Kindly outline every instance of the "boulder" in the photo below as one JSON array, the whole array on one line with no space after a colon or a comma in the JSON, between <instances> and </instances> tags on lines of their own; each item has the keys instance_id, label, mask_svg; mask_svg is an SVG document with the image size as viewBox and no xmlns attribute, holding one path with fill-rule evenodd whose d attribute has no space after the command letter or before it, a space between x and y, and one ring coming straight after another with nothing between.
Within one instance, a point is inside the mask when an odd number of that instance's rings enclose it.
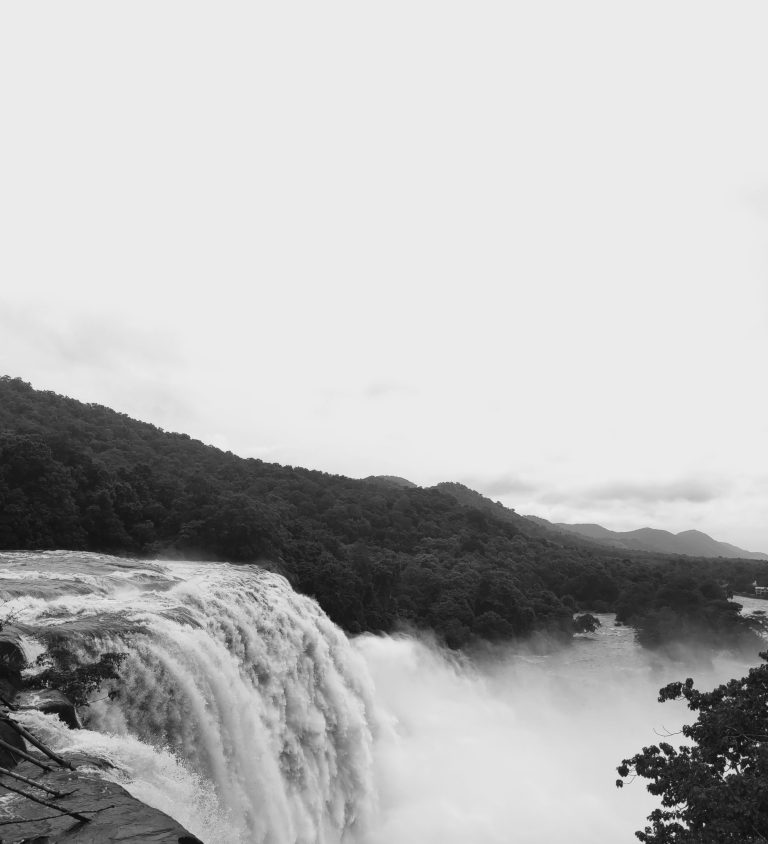
<instances>
[{"instance_id":1,"label":"boulder","mask_svg":"<svg viewBox=\"0 0 768 844\"><path fill-rule=\"evenodd\" d=\"M8 687L18 689L21 684L21 671L26 665L26 658L20 635L10 630L0 630L0 680L5 680Z\"/></svg>"}]
</instances>

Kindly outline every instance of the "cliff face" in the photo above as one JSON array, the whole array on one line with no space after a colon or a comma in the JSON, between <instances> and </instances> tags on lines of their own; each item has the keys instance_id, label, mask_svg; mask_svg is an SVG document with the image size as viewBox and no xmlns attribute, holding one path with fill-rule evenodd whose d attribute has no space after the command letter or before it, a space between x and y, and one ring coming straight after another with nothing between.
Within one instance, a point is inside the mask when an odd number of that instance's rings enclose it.
<instances>
[{"instance_id":1,"label":"cliff face","mask_svg":"<svg viewBox=\"0 0 768 844\"><path fill-rule=\"evenodd\" d=\"M0 792L3 796L3 823L0 829L0 842L6 844L53 844L64 841L71 844L203 844L170 816L135 799L122 786L100 779L93 771L99 760L73 756L63 759L72 769L59 764L26 741L14 727L13 712L31 709L54 713L71 728L78 728L80 724L75 706L62 694L54 690L22 690L21 670L26 660L20 638L11 630L0 631L0 739L8 746L0 748L0 765L6 772L0 771ZM22 791L54 806L37 802L13 790ZM42 764L37 764L22 757L22 752L31 755ZM79 814L88 818L87 822L79 820L66 812ZM38 786L24 782L19 776L34 781Z\"/></svg>"}]
</instances>

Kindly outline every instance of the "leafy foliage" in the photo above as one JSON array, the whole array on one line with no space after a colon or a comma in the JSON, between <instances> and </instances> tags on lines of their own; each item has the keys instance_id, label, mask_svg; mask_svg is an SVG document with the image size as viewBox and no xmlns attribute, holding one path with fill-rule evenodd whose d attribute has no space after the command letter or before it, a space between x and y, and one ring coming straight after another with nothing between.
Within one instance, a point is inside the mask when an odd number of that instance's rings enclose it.
<instances>
[{"instance_id":1,"label":"leafy foliage","mask_svg":"<svg viewBox=\"0 0 768 844\"><path fill-rule=\"evenodd\" d=\"M619 600L616 619L634 624L637 629L638 641L643 646L652 649L664 648L668 642L699 643L716 643L723 646L748 647L757 652L760 642L755 633L763 628L760 618L740 615L741 605L729 600L730 590L722 583L711 577L697 577L695 572L672 566L655 586L640 582L629 594L625 593ZM726 564L721 564L721 573L726 573L728 568Z\"/></svg>"},{"instance_id":2,"label":"leafy foliage","mask_svg":"<svg viewBox=\"0 0 768 844\"><path fill-rule=\"evenodd\" d=\"M585 613L575 617L573 620L573 628L575 633L593 633L602 625L599 619L590 613Z\"/></svg>"},{"instance_id":3,"label":"leafy foliage","mask_svg":"<svg viewBox=\"0 0 768 844\"><path fill-rule=\"evenodd\" d=\"M662 807L653 811L648 819L652 824L635 835L646 844L726 844L730 842L768 842L768 664L751 669L746 677L735 679L709 692L697 691L691 679L670 684L660 690L659 701L684 699L689 709L699 713L696 723L682 727L682 733L693 744L675 748L665 742L645 748L616 768L622 778L616 781L620 788L628 776L649 779L648 791L661 797ZM768 652L763 652L760 657L768 660Z\"/></svg>"},{"instance_id":4,"label":"leafy foliage","mask_svg":"<svg viewBox=\"0 0 768 844\"><path fill-rule=\"evenodd\" d=\"M65 642L62 642L39 655L36 662L38 666L44 666L44 670L34 676L34 683L36 687L55 689L66 695L75 706L82 707L88 705L93 694L97 692L105 681L119 679L119 670L127 655L126 653L110 652L102 653L95 663L77 664L74 655ZM110 696L116 694L110 691Z\"/></svg>"}]
</instances>

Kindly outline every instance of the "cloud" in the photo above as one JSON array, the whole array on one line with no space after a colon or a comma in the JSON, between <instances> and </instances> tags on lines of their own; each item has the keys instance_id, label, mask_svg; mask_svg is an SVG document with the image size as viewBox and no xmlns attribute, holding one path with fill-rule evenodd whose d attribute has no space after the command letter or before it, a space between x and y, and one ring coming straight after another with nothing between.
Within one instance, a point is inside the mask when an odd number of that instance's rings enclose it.
<instances>
[{"instance_id":1,"label":"cloud","mask_svg":"<svg viewBox=\"0 0 768 844\"><path fill-rule=\"evenodd\" d=\"M762 185L744 193L746 203L752 211L756 213L763 218L768 219L768 185Z\"/></svg>"},{"instance_id":2,"label":"cloud","mask_svg":"<svg viewBox=\"0 0 768 844\"><path fill-rule=\"evenodd\" d=\"M0 334L6 341L0 351L0 373L23 378L37 389L49 389L83 401L99 403L170 430L189 432L199 422L199 404L182 385L190 369L175 345L173 335L154 326L106 315L59 313L48 307L29 303L11 303L0 300Z\"/></svg>"},{"instance_id":3,"label":"cloud","mask_svg":"<svg viewBox=\"0 0 768 844\"><path fill-rule=\"evenodd\" d=\"M561 488L547 491L539 498L542 502L578 504L585 501L601 503L610 502L643 505L679 502L694 504L703 504L722 498L731 485L723 481L705 480L693 478L685 478L667 482L630 482L618 481L585 487Z\"/></svg>"},{"instance_id":4,"label":"cloud","mask_svg":"<svg viewBox=\"0 0 768 844\"><path fill-rule=\"evenodd\" d=\"M490 478L484 477L465 477L461 479L462 483L488 496L501 496L515 494L528 494L536 491L537 487L512 473L505 473Z\"/></svg>"},{"instance_id":5,"label":"cloud","mask_svg":"<svg viewBox=\"0 0 768 844\"><path fill-rule=\"evenodd\" d=\"M612 500L645 503L680 501L694 503L703 503L711 501L721 496L723 492L722 484L709 483L696 479L683 479L665 483L636 483L628 482L611 483L591 488L586 491L586 496L597 501L605 501Z\"/></svg>"},{"instance_id":6,"label":"cloud","mask_svg":"<svg viewBox=\"0 0 768 844\"><path fill-rule=\"evenodd\" d=\"M383 398L392 395L408 395L415 392L413 387L404 383L388 380L379 380L371 382L364 387L362 393L365 398L372 399Z\"/></svg>"},{"instance_id":7,"label":"cloud","mask_svg":"<svg viewBox=\"0 0 768 844\"><path fill-rule=\"evenodd\" d=\"M108 370L117 375L127 370L133 371L144 368L149 372L183 366L183 359L177 350L169 333L112 316L89 314L61 314L36 304L0 302L0 331L7 337L12 337L16 348L23 350L52 370L65 370L74 367L103 371Z\"/></svg>"},{"instance_id":8,"label":"cloud","mask_svg":"<svg viewBox=\"0 0 768 844\"><path fill-rule=\"evenodd\" d=\"M63 360L74 365L87 366L135 368L148 365L152 369L158 367L177 366L181 365L181 358L168 335L151 329L100 316L79 316L66 325L57 326L51 338L52 343Z\"/></svg>"},{"instance_id":9,"label":"cloud","mask_svg":"<svg viewBox=\"0 0 768 844\"><path fill-rule=\"evenodd\" d=\"M324 401L334 403L342 401L349 402L363 402L384 400L390 398L409 397L416 396L419 391L414 385L392 379L375 379L367 382L351 384L336 385L322 389L320 393Z\"/></svg>"},{"instance_id":10,"label":"cloud","mask_svg":"<svg viewBox=\"0 0 768 844\"><path fill-rule=\"evenodd\" d=\"M286 444L278 443L280 444L266 445L254 444L248 445L238 453L240 456L248 458L249 457L263 459L280 451L288 447Z\"/></svg>"}]
</instances>

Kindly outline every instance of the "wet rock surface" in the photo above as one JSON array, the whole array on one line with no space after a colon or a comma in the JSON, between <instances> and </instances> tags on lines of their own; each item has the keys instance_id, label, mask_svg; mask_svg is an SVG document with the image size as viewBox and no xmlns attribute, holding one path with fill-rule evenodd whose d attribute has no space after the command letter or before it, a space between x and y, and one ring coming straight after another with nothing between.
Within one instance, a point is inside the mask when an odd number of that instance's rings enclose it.
<instances>
[{"instance_id":1,"label":"wet rock surface","mask_svg":"<svg viewBox=\"0 0 768 844\"><path fill-rule=\"evenodd\" d=\"M14 772L34 779L49 788L65 795L58 798L3 777L2 781L41 797L69 811L80 813L92 819L85 823L66 815L55 816L56 812L50 808L33 802L26 798L0 789L0 844L100 844L202 844L202 842L169 816L138 801L119 785L100 779L97 775L78 770L57 769L49 773L43 773L31 763L23 762L14 768Z\"/></svg>"},{"instance_id":2,"label":"wet rock surface","mask_svg":"<svg viewBox=\"0 0 768 844\"><path fill-rule=\"evenodd\" d=\"M18 689L21 683L21 671L26 665L26 659L20 635L14 631L0 630L0 676L4 682L0 691L4 696L11 695Z\"/></svg>"},{"instance_id":3,"label":"wet rock surface","mask_svg":"<svg viewBox=\"0 0 768 844\"><path fill-rule=\"evenodd\" d=\"M18 750L26 751L26 746L24 741L18 733L7 724L0 721L0 740ZM14 753L10 747L4 747L0 746L0 766L11 770L22 758Z\"/></svg>"}]
</instances>

